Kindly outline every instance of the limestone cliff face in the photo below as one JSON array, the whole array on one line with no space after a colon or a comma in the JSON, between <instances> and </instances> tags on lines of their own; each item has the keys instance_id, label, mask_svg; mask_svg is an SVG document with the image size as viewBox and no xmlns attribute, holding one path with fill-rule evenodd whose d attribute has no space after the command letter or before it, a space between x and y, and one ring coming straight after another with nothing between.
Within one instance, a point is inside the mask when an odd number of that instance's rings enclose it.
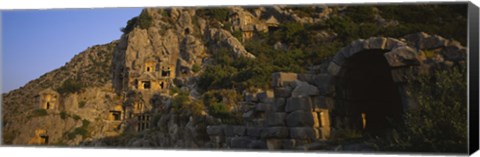
<instances>
[{"instance_id":1,"label":"limestone cliff face","mask_svg":"<svg viewBox=\"0 0 480 157\"><path fill-rule=\"evenodd\" d=\"M31 138L35 137L35 130L45 130L51 144L77 144L81 139L76 138L72 133L70 138L65 138L69 133L74 131L77 127L82 126L82 120L87 120L92 123L88 126L100 126L98 119L103 119L103 114L97 114L103 112L107 112L110 103L106 99L106 95L113 99L110 80L111 80L111 75L110 71L112 54L118 42L114 42L103 45L94 46L78 54L69 62L60 68L45 74L39 78L28 83L24 86L20 88L3 95L3 102L2 106L3 114L3 142L6 144L27 144ZM48 108L41 104L42 100L42 91L49 89L55 92L62 87L64 89L72 87L64 84L70 80L74 80L78 86L78 90L71 93L59 93L55 101L48 105L55 105L55 108ZM82 102L82 107L78 107L80 102Z\"/></svg>"},{"instance_id":2,"label":"limestone cliff face","mask_svg":"<svg viewBox=\"0 0 480 157\"><path fill-rule=\"evenodd\" d=\"M132 147L201 148L279 149L308 149L303 147L321 141L328 140L329 136L334 134L331 124L341 125L341 121L333 120L332 110L335 106L335 77L346 78L345 72L347 59L357 53L365 53L373 49L385 51L383 57L393 69L387 77L391 77L395 83L404 83L406 67L414 66L421 71L427 71L434 66L451 66L464 63L467 49L455 41L424 33L412 34L399 39L383 37L356 40L338 51L335 56L320 65L312 66L311 72L304 74L276 72L271 75L272 89L253 89L242 91L241 98L223 99L222 103L231 104L227 110L238 113L244 122L233 125L224 124L225 120L213 116L204 106L198 106L202 96L197 87L199 75L211 61L218 49L226 49L234 59L242 57L253 59L259 59L244 47L244 43L251 39L256 35L278 29L281 22L294 22L309 24L321 22L343 8L318 6L309 8L316 11L308 15L284 6L254 8L234 7L227 7L228 16L225 20L232 25L227 27L200 8L144 9L141 14L129 21L120 39L104 45L94 46L80 53L64 66L46 74L18 89L3 95L3 143L19 145L33 144ZM316 32L323 41L338 37L335 32L326 29ZM274 50L289 49L285 44L276 40ZM182 101L189 105L183 108L195 108L198 112L181 110L183 106L178 106ZM402 96L402 103L409 105L411 100ZM222 91L228 94L228 90Z\"/></svg>"}]
</instances>

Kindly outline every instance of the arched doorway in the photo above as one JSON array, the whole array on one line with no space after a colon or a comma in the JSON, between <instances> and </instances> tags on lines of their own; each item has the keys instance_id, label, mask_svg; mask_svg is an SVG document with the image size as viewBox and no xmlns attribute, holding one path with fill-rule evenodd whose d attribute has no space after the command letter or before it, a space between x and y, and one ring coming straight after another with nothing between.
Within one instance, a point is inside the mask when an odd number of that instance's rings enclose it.
<instances>
[{"instance_id":1,"label":"arched doorway","mask_svg":"<svg viewBox=\"0 0 480 157\"><path fill-rule=\"evenodd\" d=\"M391 123L400 119L403 112L403 108L400 95L396 85L393 80L391 73L391 68L384 56L384 53L390 50L374 49L367 49L359 52L346 59L339 74L338 81L341 85L336 89L342 91L340 96L343 100L345 108L344 112L352 128L365 130L365 131L374 133L392 127Z\"/></svg>"},{"instance_id":2,"label":"arched doorway","mask_svg":"<svg viewBox=\"0 0 480 157\"><path fill-rule=\"evenodd\" d=\"M404 109L410 105L406 99L407 95L403 89L399 90L402 86L403 78L405 74L399 73L398 69L406 69L411 66L415 66L418 62L417 57L418 52L414 49L410 48L405 42L392 38L378 37L374 37L367 39L360 39L341 49L332 59L327 69L329 74L333 78L335 107L332 113L333 124L336 128L340 128L364 130L368 132L376 133L380 133L385 129L392 127L396 120L400 120Z\"/></svg>"}]
</instances>

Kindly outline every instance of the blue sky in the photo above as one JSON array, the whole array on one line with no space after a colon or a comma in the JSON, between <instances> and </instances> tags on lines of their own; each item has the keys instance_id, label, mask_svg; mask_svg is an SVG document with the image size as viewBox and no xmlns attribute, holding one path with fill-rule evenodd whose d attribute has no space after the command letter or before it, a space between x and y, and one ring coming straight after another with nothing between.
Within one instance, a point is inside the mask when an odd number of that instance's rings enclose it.
<instances>
[{"instance_id":1,"label":"blue sky","mask_svg":"<svg viewBox=\"0 0 480 157\"><path fill-rule=\"evenodd\" d=\"M77 54L85 50L90 46L107 43L120 38L121 34L120 28L126 26L126 22L133 17L140 14L142 8L98 8L96 9L67 9L45 10L13 10L1 12L2 20L2 48L1 52L2 58L2 94L18 88L46 73L62 66Z\"/></svg>"}]
</instances>

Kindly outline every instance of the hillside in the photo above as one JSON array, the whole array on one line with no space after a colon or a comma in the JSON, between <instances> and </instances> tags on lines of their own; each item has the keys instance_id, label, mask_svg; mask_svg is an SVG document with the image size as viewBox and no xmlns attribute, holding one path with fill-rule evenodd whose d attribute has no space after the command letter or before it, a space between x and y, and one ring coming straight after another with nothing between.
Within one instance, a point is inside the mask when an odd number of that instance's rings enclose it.
<instances>
[{"instance_id":1,"label":"hillside","mask_svg":"<svg viewBox=\"0 0 480 157\"><path fill-rule=\"evenodd\" d=\"M436 76L438 71L459 69L459 77L452 80L461 82L464 74L466 54L466 8L466 4L418 5L358 6L263 6L208 8L145 8L140 15L126 22L121 38L108 44L93 46L80 53L63 66L40 77L2 96L3 143L14 145L51 145L121 147L200 148L216 149L327 150L366 150L383 149L357 142L359 136L371 141L373 136L383 136L395 127L388 125L387 118L402 123L410 108L422 108L422 98L410 94L414 91L413 83L429 84L416 78ZM463 142L460 138L454 150L444 149L439 151L463 152ZM457 106L448 110L459 110L458 114L466 112ZM461 132L464 124L460 122L456 131Z\"/></svg>"}]
</instances>

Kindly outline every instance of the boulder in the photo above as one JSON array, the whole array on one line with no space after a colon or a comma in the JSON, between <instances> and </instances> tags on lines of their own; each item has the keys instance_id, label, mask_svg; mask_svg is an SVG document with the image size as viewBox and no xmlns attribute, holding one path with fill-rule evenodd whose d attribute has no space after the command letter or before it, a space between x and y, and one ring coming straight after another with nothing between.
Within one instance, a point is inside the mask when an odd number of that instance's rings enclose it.
<instances>
[{"instance_id":1,"label":"boulder","mask_svg":"<svg viewBox=\"0 0 480 157\"><path fill-rule=\"evenodd\" d=\"M466 49L464 47L460 46L446 46L441 52L442 56L446 59L452 61L458 61L465 60L466 58Z\"/></svg>"},{"instance_id":2,"label":"boulder","mask_svg":"<svg viewBox=\"0 0 480 157\"><path fill-rule=\"evenodd\" d=\"M444 38L437 35L430 35L424 32L420 32L420 33L411 34L407 35L404 37L407 41L411 43L418 49L433 49L446 46L448 42L448 40L444 39Z\"/></svg>"},{"instance_id":3,"label":"boulder","mask_svg":"<svg viewBox=\"0 0 480 157\"><path fill-rule=\"evenodd\" d=\"M208 28L210 29L207 29L205 35L208 40L217 42L229 49L231 49L233 53L232 55L237 58L240 57L252 58L256 58L254 55L247 51L245 49L241 42L236 38L228 31L223 29L212 28Z\"/></svg>"},{"instance_id":4,"label":"boulder","mask_svg":"<svg viewBox=\"0 0 480 157\"><path fill-rule=\"evenodd\" d=\"M417 51L407 46L402 46L404 47L399 47L391 51L384 54L385 57L391 67L396 67L407 66L418 65L419 63L418 59L416 58L419 56Z\"/></svg>"},{"instance_id":5,"label":"boulder","mask_svg":"<svg viewBox=\"0 0 480 157\"><path fill-rule=\"evenodd\" d=\"M286 122L287 126L290 127L302 127L307 126L312 127L314 124L314 120L311 112L299 111L295 111L287 115Z\"/></svg>"},{"instance_id":6,"label":"boulder","mask_svg":"<svg viewBox=\"0 0 480 157\"><path fill-rule=\"evenodd\" d=\"M285 112L291 112L300 110L301 111L306 111L310 112L312 110L312 106L310 98L306 97L290 97L292 98L288 98L286 103Z\"/></svg>"}]
</instances>

